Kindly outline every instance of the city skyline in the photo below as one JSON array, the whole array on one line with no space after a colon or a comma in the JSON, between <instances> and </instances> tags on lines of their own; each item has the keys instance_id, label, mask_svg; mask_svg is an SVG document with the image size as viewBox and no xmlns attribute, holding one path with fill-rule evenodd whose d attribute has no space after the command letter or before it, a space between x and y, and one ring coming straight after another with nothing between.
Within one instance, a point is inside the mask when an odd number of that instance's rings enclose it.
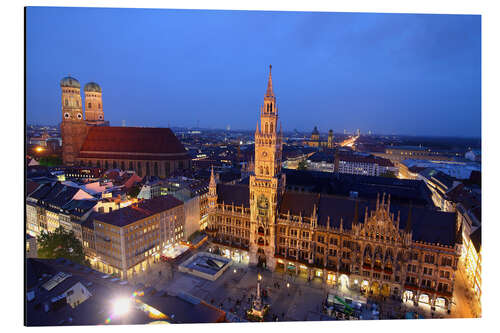
<instances>
[{"instance_id":1,"label":"city skyline","mask_svg":"<svg viewBox=\"0 0 500 333\"><path fill-rule=\"evenodd\" d=\"M274 88L280 98L279 109L284 129L308 132L317 125L323 133L332 127L336 132L360 130L365 132L406 135L481 137L481 64L480 15L438 15L217 11L121 9L56 8L27 8L26 106L28 123L59 123L61 103L59 81L69 73L83 85L93 80L103 88L103 108L107 119L118 126L124 119L129 126L189 127L224 128L229 124L235 129L250 130L254 127L266 84L264 80L269 64L273 64ZM127 23L130 29L119 30L132 15L135 21ZM228 34L227 29L234 22L240 23ZM57 29L73 25L75 29Z\"/></svg>"}]
</instances>

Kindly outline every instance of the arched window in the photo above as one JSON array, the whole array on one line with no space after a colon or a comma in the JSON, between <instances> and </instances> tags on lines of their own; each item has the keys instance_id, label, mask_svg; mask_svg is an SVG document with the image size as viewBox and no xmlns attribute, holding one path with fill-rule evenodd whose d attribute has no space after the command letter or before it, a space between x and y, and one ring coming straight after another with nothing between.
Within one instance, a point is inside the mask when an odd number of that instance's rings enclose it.
<instances>
[{"instance_id":1,"label":"arched window","mask_svg":"<svg viewBox=\"0 0 500 333\"><path fill-rule=\"evenodd\" d=\"M270 168L266 167L266 175L269 175L269 169Z\"/></svg>"},{"instance_id":2,"label":"arched window","mask_svg":"<svg viewBox=\"0 0 500 333\"><path fill-rule=\"evenodd\" d=\"M267 112L269 112L269 104L267 104Z\"/></svg>"},{"instance_id":3,"label":"arched window","mask_svg":"<svg viewBox=\"0 0 500 333\"><path fill-rule=\"evenodd\" d=\"M268 133L268 124L266 121L265 126L265 133Z\"/></svg>"},{"instance_id":4,"label":"arched window","mask_svg":"<svg viewBox=\"0 0 500 333\"><path fill-rule=\"evenodd\" d=\"M271 123L270 126L270 132L273 133L273 123Z\"/></svg>"},{"instance_id":5,"label":"arched window","mask_svg":"<svg viewBox=\"0 0 500 333\"><path fill-rule=\"evenodd\" d=\"M101 107L100 102L98 105L99 110Z\"/></svg>"},{"instance_id":6,"label":"arched window","mask_svg":"<svg viewBox=\"0 0 500 333\"><path fill-rule=\"evenodd\" d=\"M261 165L259 168L259 173L262 174L263 174L263 168Z\"/></svg>"},{"instance_id":7,"label":"arched window","mask_svg":"<svg viewBox=\"0 0 500 333\"><path fill-rule=\"evenodd\" d=\"M140 177L142 177L142 175L141 162L137 162L137 172Z\"/></svg>"},{"instance_id":8,"label":"arched window","mask_svg":"<svg viewBox=\"0 0 500 333\"><path fill-rule=\"evenodd\" d=\"M69 100L65 99L65 106L68 106L68 101Z\"/></svg>"},{"instance_id":9,"label":"arched window","mask_svg":"<svg viewBox=\"0 0 500 333\"><path fill-rule=\"evenodd\" d=\"M158 163L156 162L154 162L154 176L158 176Z\"/></svg>"},{"instance_id":10,"label":"arched window","mask_svg":"<svg viewBox=\"0 0 500 333\"><path fill-rule=\"evenodd\" d=\"M88 108L91 108L91 103L89 101L88 105Z\"/></svg>"},{"instance_id":11,"label":"arched window","mask_svg":"<svg viewBox=\"0 0 500 333\"><path fill-rule=\"evenodd\" d=\"M97 166L99 169L101 165L100 161L97 161Z\"/></svg>"},{"instance_id":12,"label":"arched window","mask_svg":"<svg viewBox=\"0 0 500 333\"><path fill-rule=\"evenodd\" d=\"M146 162L146 175L149 176L150 175L149 162Z\"/></svg>"},{"instance_id":13,"label":"arched window","mask_svg":"<svg viewBox=\"0 0 500 333\"><path fill-rule=\"evenodd\" d=\"M270 112L272 112L272 103L268 106L270 106Z\"/></svg>"},{"instance_id":14,"label":"arched window","mask_svg":"<svg viewBox=\"0 0 500 333\"><path fill-rule=\"evenodd\" d=\"M108 161L106 160L104 164L106 170L107 168L108 170Z\"/></svg>"},{"instance_id":15,"label":"arched window","mask_svg":"<svg viewBox=\"0 0 500 333\"><path fill-rule=\"evenodd\" d=\"M113 165L112 163L113 167L113 169L116 169L117 168L117 164L116 161L113 161Z\"/></svg>"},{"instance_id":16,"label":"arched window","mask_svg":"<svg viewBox=\"0 0 500 333\"><path fill-rule=\"evenodd\" d=\"M125 170L125 165L124 161L121 161L121 169L124 170Z\"/></svg>"}]
</instances>

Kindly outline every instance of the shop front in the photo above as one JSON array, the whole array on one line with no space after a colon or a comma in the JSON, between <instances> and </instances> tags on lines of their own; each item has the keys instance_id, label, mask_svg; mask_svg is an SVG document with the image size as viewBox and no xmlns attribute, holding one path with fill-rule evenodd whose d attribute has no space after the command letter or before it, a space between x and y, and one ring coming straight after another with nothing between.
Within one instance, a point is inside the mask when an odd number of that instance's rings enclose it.
<instances>
[{"instance_id":1,"label":"shop front","mask_svg":"<svg viewBox=\"0 0 500 333\"><path fill-rule=\"evenodd\" d=\"M363 280L361 284L360 289L362 293L366 293L369 292L369 281L367 280Z\"/></svg>"},{"instance_id":2,"label":"shop front","mask_svg":"<svg viewBox=\"0 0 500 333\"><path fill-rule=\"evenodd\" d=\"M304 265L300 265L299 268L299 276L305 279L307 279L309 277L308 272L309 274L308 267Z\"/></svg>"},{"instance_id":3,"label":"shop front","mask_svg":"<svg viewBox=\"0 0 500 333\"><path fill-rule=\"evenodd\" d=\"M295 264L289 262L287 265L287 272L290 274L296 274L297 272L297 268Z\"/></svg>"},{"instance_id":4,"label":"shop front","mask_svg":"<svg viewBox=\"0 0 500 333\"><path fill-rule=\"evenodd\" d=\"M285 271L285 264L283 260L281 259L277 259L276 264L275 271L279 273L284 273Z\"/></svg>"},{"instance_id":5,"label":"shop front","mask_svg":"<svg viewBox=\"0 0 500 333\"><path fill-rule=\"evenodd\" d=\"M383 284L381 288L380 292L382 296L386 297L390 296L390 286L387 284Z\"/></svg>"},{"instance_id":6,"label":"shop front","mask_svg":"<svg viewBox=\"0 0 500 333\"><path fill-rule=\"evenodd\" d=\"M336 284L336 275L333 273L328 273L327 276L327 282L328 284L332 284L332 285Z\"/></svg>"}]
</instances>

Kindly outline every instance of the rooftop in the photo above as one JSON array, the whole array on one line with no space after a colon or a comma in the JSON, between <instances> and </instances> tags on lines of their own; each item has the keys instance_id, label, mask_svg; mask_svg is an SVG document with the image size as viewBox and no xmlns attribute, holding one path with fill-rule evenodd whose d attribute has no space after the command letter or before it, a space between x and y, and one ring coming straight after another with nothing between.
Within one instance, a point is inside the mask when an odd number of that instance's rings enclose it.
<instances>
[{"instance_id":1,"label":"rooftop","mask_svg":"<svg viewBox=\"0 0 500 333\"><path fill-rule=\"evenodd\" d=\"M93 158L105 156L108 158L125 159L130 159L132 154L134 159L163 160L185 158L190 158L183 145L169 128L122 127L93 126L95 127L90 127L85 141L82 146L79 156L81 158Z\"/></svg>"},{"instance_id":2,"label":"rooftop","mask_svg":"<svg viewBox=\"0 0 500 333\"><path fill-rule=\"evenodd\" d=\"M385 193L391 195L393 203L409 204L411 201L413 205L433 207L430 191L423 181L392 178L335 173L312 171L307 171L284 169L286 180L287 189L296 190L303 190L308 192L342 196L348 197L352 192L356 192L359 198L367 200L375 200L378 194Z\"/></svg>"},{"instance_id":3,"label":"rooftop","mask_svg":"<svg viewBox=\"0 0 500 333\"><path fill-rule=\"evenodd\" d=\"M183 202L172 196L168 195L166 196L162 196L147 200L144 200L120 209L104 214L98 214L95 218L95 220L113 225L118 227L122 227L148 217L174 208L183 204Z\"/></svg>"},{"instance_id":4,"label":"rooftop","mask_svg":"<svg viewBox=\"0 0 500 333\"><path fill-rule=\"evenodd\" d=\"M355 215L356 199L321 194L286 191L281 201L279 209L280 214L288 214L297 215L301 214L304 217L311 217L315 205L317 207L318 221L318 225L327 226L329 220L330 228L339 228L341 219L343 220L343 228L347 229L351 229ZM443 245L454 245L456 239L455 228L456 214L437 211L421 207L412 207L411 211L413 240L431 243L439 243ZM390 211L396 216L400 213L400 229L404 230L410 207L405 205L397 205L391 204ZM376 209L376 203L363 200L358 200L358 210L357 214L359 222L363 222L366 206L369 212Z\"/></svg>"}]
</instances>

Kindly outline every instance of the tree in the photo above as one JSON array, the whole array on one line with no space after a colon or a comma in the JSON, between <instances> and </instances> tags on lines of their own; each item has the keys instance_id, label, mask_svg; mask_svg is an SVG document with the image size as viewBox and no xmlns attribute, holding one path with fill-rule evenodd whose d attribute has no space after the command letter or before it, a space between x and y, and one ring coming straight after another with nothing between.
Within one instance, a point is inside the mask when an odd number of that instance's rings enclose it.
<instances>
[{"instance_id":1,"label":"tree","mask_svg":"<svg viewBox=\"0 0 500 333\"><path fill-rule=\"evenodd\" d=\"M80 264L85 264L85 258L82 245L80 241L76 237L72 231L66 231L61 225L53 232L42 232L41 235L37 237L38 249L38 256L41 258L53 259L58 258L64 258Z\"/></svg>"},{"instance_id":2,"label":"tree","mask_svg":"<svg viewBox=\"0 0 500 333\"><path fill-rule=\"evenodd\" d=\"M299 162L298 165L297 170L307 170L307 165L306 160L303 160Z\"/></svg>"},{"instance_id":3,"label":"tree","mask_svg":"<svg viewBox=\"0 0 500 333\"><path fill-rule=\"evenodd\" d=\"M388 171L385 172L381 174L380 173L380 177L393 178L397 178L394 172Z\"/></svg>"},{"instance_id":4,"label":"tree","mask_svg":"<svg viewBox=\"0 0 500 333\"><path fill-rule=\"evenodd\" d=\"M52 155L48 155L50 156L46 156L40 157L39 161L40 165L50 167L62 165L62 159L58 156Z\"/></svg>"},{"instance_id":5,"label":"tree","mask_svg":"<svg viewBox=\"0 0 500 333\"><path fill-rule=\"evenodd\" d=\"M142 188L142 185L138 184L137 184L131 188L128 192L128 195L133 198L137 198L137 197L140 192Z\"/></svg>"}]
</instances>

